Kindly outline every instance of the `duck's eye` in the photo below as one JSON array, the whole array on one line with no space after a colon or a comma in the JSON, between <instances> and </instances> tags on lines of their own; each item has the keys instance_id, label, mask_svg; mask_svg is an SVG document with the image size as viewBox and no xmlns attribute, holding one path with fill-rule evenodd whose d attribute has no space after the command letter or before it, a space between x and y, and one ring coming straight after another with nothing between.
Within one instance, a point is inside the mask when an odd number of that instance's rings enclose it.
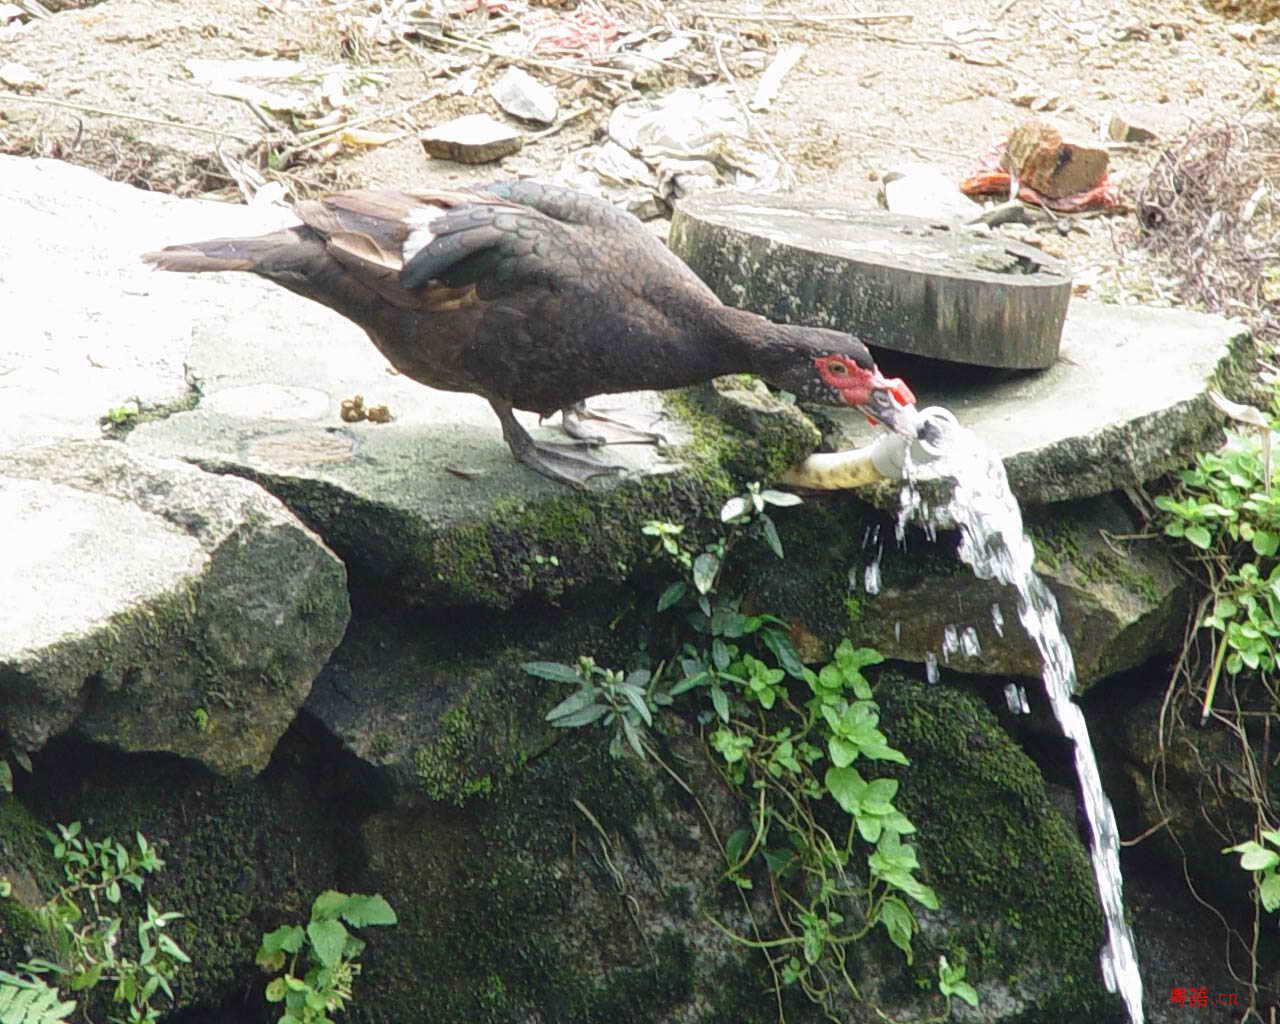
<instances>
[{"instance_id":1,"label":"duck's eye","mask_svg":"<svg viewBox=\"0 0 1280 1024\"><path fill-rule=\"evenodd\" d=\"M828 364L827 369L829 373L835 376L845 375L849 372L847 366L842 362L833 359Z\"/></svg>"}]
</instances>

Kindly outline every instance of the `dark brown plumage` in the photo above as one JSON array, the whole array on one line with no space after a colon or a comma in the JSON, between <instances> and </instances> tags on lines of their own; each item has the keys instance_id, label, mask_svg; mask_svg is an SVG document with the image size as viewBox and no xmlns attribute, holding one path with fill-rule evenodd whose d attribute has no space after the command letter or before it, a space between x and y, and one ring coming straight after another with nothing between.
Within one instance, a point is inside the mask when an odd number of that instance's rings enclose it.
<instances>
[{"instance_id":1,"label":"dark brown plumage","mask_svg":"<svg viewBox=\"0 0 1280 1024\"><path fill-rule=\"evenodd\" d=\"M733 372L751 372L809 402L855 405L892 428L907 431L900 408L915 401L902 383L881 378L866 347L850 335L824 329L781 325L725 305L634 217L584 193L528 182L512 182L459 191L363 190L339 193L296 205L301 225L257 238L215 240L170 247L143 258L160 269L178 271L248 270L329 307L360 325L399 372L432 387L483 395L495 410L514 456L550 478L578 485L609 468L559 445L537 444L515 420L513 407L546 415L562 409L571 434L583 400L597 394L679 387Z\"/></svg>"}]
</instances>

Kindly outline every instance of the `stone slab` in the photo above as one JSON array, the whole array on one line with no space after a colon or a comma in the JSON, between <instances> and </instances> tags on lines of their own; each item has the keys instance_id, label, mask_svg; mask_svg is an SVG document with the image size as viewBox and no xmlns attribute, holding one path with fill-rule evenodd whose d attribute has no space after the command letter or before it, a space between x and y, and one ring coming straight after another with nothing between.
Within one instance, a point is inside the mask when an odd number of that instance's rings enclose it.
<instances>
[{"instance_id":1,"label":"stone slab","mask_svg":"<svg viewBox=\"0 0 1280 1024\"><path fill-rule=\"evenodd\" d=\"M6 581L7 599L0 603L0 743L33 752L68 728L126 751L167 751L197 760L216 771L231 774L261 770L307 695L315 676L343 634L349 612L345 571L332 553L276 500L248 481L209 474L186 463L143 456L109 440L65 440L0 454L0 521L5 522L5 543L0 546L0 578Z\"/></svg>"},{"instance_id":2,"label":"stone slab","mask_svg":"<svg viewBox=\"0 0 1280 1024\"><path fill-rule=\"evenodd\" d=\"M184 407L196 399L185 369L185 342L195 319L216 314L217 295L206 289L193 289L170 307L162 304L150 285L156 275L138 262L138 255L174 236L268 231L282 224L285 210L190 203L112 183L93 172L57 161L0 156L0 306L6 312L0 339L0 451L60 438L101 436L100 418L131 401L144 412Z\"/></svg>"}]
</instances>

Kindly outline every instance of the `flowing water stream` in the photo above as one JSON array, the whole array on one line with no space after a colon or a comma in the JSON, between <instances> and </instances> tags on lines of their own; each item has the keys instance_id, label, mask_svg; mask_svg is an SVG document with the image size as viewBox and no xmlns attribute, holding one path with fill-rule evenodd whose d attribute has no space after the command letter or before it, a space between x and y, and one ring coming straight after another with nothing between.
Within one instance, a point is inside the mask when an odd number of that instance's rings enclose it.
<instances>
[{"instance_id":1,"label":"flowing water stream","mask_svg":"<svg viewBox=\"0 0 1280 1024\"><path fill-rule=\"evenodd\" d=\"M1015 589L1019 619L1040 653L1047 696L1064 734L1074 743L1074 758L1091 835L1090 853L1107 929L1107 941L1101 955L1103 977L1109 991L1119 992L1127 1008L1131 1024L1143 1023L1142 986L1132 935L1124 918L1118 833L1111 804L1105 795L1084 717L1073 698L1077 682L1072 651L1061 630L1057 600L1033 568L1034 549L1024 530L1020 508L1010 489L1001 459L973 434L955 424L949 414L929 418L936 431L930 435L929 452L935 458L926 464L906 463L897 535L902 541L908 521L918 522L931 536L938 529L958 529L961 535L960 556L980 579L994 579ZM955 481L950 498L928 504L919 485L927 479ZM996 631L1002 630L1003 619L995 618Z\"/></svg>"}]
</instances>

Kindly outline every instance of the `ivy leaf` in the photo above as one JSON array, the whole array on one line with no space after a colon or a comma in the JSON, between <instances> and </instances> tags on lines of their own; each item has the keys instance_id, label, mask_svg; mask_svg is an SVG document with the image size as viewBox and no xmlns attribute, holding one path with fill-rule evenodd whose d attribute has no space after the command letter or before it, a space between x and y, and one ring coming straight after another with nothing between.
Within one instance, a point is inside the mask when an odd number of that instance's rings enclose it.
<instances>
[{"instance_id":1,"label":"ivy leaf","mask_svg":"<svg viewBox=\"0 0 1280 1024\"><path fill-rule=\"evenodd\" d=\"M647 726L652 726L653 722L652 715L644 691L634 685L624 684L618 688L625 698Z\"/></svg>"},{"instance_id":2,"label":"ivy leaf","mask_svg":"<svg viewBox=\"0 0 1280 1024\"><path fill-rule=\"evenodd\" d=\"M1194 525L1186 528L1183 536L1191 543L1199 548L1206 550L1211 547L1212 539L1210 531L1205 527L1198 525Z\"/></svg>"},{"instance_id":3,"label":"ivy leaf","mask_svg":"<svg viewBox=\"0 0 1280 1024\"><path fill-rule=\"evenodd\" d=\"M766 489L761 492L761 497L765 503L780 507L787 507L799 505L803 500L800 496L789 492L783 492L771 489Z\"/></svg>"},{"instance_id":4,"label":"ivy leaf","mask_svg":"<svg viewBox=\"0 0 1280 1024\"><path fill-rule=\"evenodd\" d=\"M351 896L341 915L344 920L353 927L362 927L374 925L395 925L398 920L395 911L381 895L364 895L356 894Z\"/></svg>"},{"instance_id":5,"label":"ivy leaf","mask_svg":"<svg viewBox=\"0 0 1280 1024\"><path fill-rule=\"evenodd\" d=\"M774 629L766 629L760 633L760 638L768 649L773 653L781 667L793 678L803 679L805 671L804 666L789 636L780 630Z\"/></svg>"},{"instance_id":6,"label":"ivy leaf","mask_svg":"<svg viewBox=\"0 0 1280 1024\"><path fill-rule=\"evenodd\" d=\"M1259 888L1259 895L1264 908L1268 912L1274 912L1280 905L1280 875L1273 872L1266 876Z\"/></svg>"},{"instance_id":7,"label":"ivy leaf","mask_svg":"<svg viewBox=\"0 0 1280 1024\"><path fill-rule=\"evenodd\" d=\"M313 920L306 927L307 936L319 960L325 967L332 968L337 965L345 948L349 934L346 928L339 920Z\"/></svg>"},{"instance_id":8,"label":"ivy leaf","mask_svg":"<svg viewBox=\"0 0 1280 1024\"><path fill-rule=\"evenodd\" d=\"M767 514L761 513L759 519L762 526L765 538L769 546L778 559L784 559L783 548L774 522Z\"/></svg>"},{"instance_id":9,"label":"ivy leaf","mask_svg":"<svg viewBox=\"0 0 1280 1024\"><path fill-rule=\"evenodd\" d=\"M825 786L846 813L855 816L860 809L861 796L867 785L865 781L856 769L847 766L828 768L824 778Z\"/></svg>"},{"instance_id":10,"label":"ivy leaf","mask_svg":"<svg viewBox=\"0 0 1280 1024\"><path fill-rule=\"evenodd\" d=\"M545 714L546 721L555 721L575 713L593 704L597 691L592 687L583 687L564 699Z\"/></svg>"},{"instance_id":11,"label":"ivy leaf","mask_svg":"<svg viewBox=\"0 0 1280 1024\"><path fill-rule=\"evenodd\" d=\"M908 965L913 963L913 953L911 941L917 924L905 903L895 897L886 897L880 909L880 920L894 945L903 951Z\"/></svg>"},{"instance_id":12,"label":"ivy leaf","mask_svg":"<svg viewBox=\"0 0 1280 1024\"><path fill-rule=\"evenodd\" d=\"M728 723L729 719L729 703L728 696L719 684L713 683L711 687L711 693L713 705L718 716L722 722Z\"/></svg>"},{"instance_id":13,"label":"ivy leaf","mask_svg":"<svg viewBox=\"0 0 1280 1024\"><path fill-rule=\"evenodd\" d=\"M261 961L262 953L272 954L279 953L296 953L301 948L305 935L302 928L295 926L285 925L263 935L259 956Z\"/></svg>"}]
</instances>

